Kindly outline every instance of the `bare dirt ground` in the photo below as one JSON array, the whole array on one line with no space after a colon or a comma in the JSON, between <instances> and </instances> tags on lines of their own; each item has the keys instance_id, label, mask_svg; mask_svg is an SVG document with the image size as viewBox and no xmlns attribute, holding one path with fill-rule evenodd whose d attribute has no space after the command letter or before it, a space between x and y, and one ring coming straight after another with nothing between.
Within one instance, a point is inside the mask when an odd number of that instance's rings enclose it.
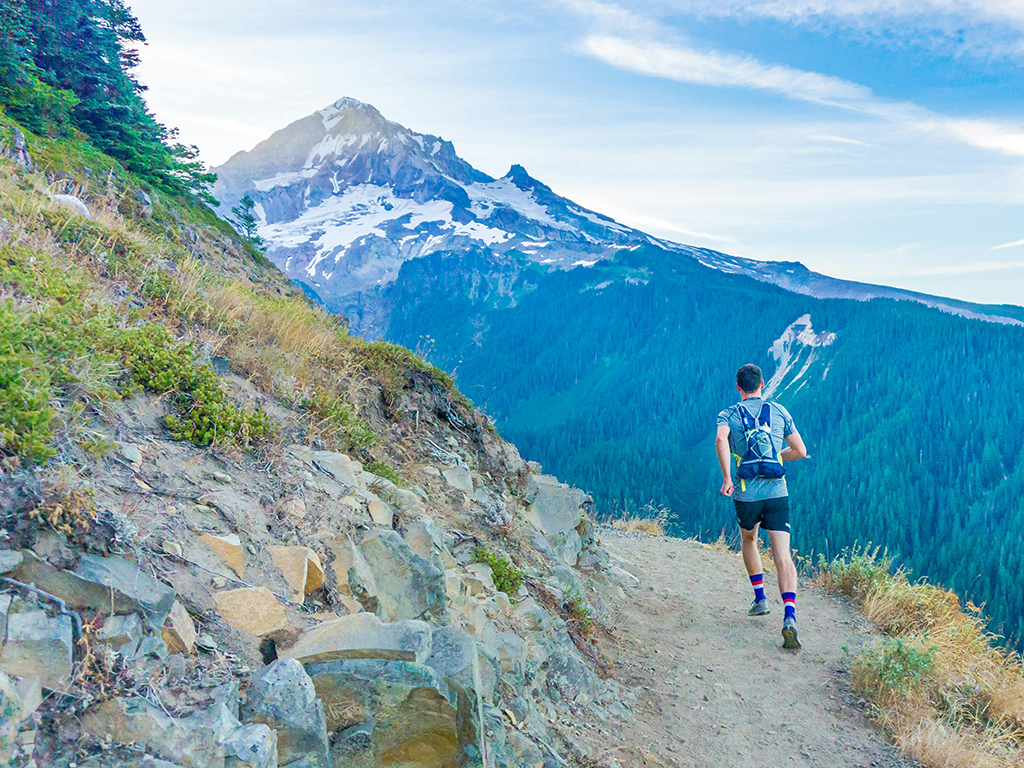
<instances>
[{"instance_id":1,"label":"bare dirt ground","mask_svg":"<svg viewBox=\"0 0 1024 768\"><path fill-rule=\"evenodd\" d=\"M771 768L784 766L908 768L917 764L901 756L867 718L864 704L847 685L852 658L873 633L854 606L802 584L796 600L802 650L785 652L781 647L782 604L772 575L766 574L765 585L773 613L765 617L746 616L753 595L739 556L690 541L601 530L602 544L635 566L643 582L612 609L617 613L611 641L604 643L620 681L629 688L642 691L635 723L580 724L579 740L621 746L606 751L623 765L673 765L697 768Z\"/></svg>"}]
</instances>

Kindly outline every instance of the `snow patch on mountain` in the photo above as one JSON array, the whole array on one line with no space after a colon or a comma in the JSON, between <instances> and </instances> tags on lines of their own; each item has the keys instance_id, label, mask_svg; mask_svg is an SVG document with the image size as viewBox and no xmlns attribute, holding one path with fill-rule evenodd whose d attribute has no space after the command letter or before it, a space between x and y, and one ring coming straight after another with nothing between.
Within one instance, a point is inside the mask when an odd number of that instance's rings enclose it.
<instances>
[{"instance_id":1,"label":"snow patch on mountain","mask_svg":"<svg viewBox=\"0 0 1024 768\"><path fill-rule=\"evenodd\" d=\"M529 219L554 228L568 230L570 226L553 218L547 207L538 203L532 191L519 189L507 176L491 182L467 184L465 189L471 201L470 211L479 219L487 219L503 208L511 209Z\"/></svg>"},{"instance_id":2,"label":"snow patch on mountain","mask_svg":"<svg viewBox=\"0 0 1024 768\"><path fill-rule=\"evenodd\" d=\"M776 392L789 391L792 395L808 382L804 377L819 358L821 349L832 345L836 339L836 333L814 331L809 313L805 314L788 326L781 336L772 345L768 352L777 364L775 372L764 388L765 397L772 397ZM827 373L827 366L821 378ZM799 382L795 389L791 388Z\"/></svg>"}]
</instances>

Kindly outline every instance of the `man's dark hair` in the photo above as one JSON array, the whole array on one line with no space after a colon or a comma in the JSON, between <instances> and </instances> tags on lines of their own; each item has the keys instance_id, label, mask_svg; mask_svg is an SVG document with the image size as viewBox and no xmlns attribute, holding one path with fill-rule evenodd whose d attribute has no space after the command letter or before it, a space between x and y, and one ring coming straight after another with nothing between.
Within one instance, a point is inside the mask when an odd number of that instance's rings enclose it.
<instances>
[{"instance_id":1,"label":"man's dark hair","mask_svg":"<svg viewBox=\"0 0 1024 768\"><path fill-rule=\"evenodd\" d=\"M745 364L737 371L736 378L737 384L746 394L756 392L763 382L763 377L761 369L757 366L753 364Z\"/></svg>"}]
</instances>

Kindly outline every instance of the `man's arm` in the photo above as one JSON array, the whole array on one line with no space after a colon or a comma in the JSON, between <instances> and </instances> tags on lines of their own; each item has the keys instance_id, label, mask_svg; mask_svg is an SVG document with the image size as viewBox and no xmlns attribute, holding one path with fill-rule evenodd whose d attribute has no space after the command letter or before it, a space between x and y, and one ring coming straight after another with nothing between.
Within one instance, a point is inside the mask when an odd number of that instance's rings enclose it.
<instances>
[{"instance_id":1,"label":"man's arm","mask_svg":"<svg viewBox=\"0 0 1024 768\"><path fill-rule=\"evenodd\" d=\"M799 433L795 430L785 437L788 447L781 452L780 457L783 462L788 462L807 457L807 453L805 445Z\"/></svg>"},{"instance_id":2,"label":"man's arm","mask_svg":"<svg viewBox=\"0 0 1024 768\"><path fill-rule=\"evenodd\" d=\"M716 450L723 477L723 484L720 490L721 494L728 497L732 495L734 488L731 476L731 453L729 442L730 427L726 424L722 424L717 426L716 443Z\"/></svg>"}]
</instances>

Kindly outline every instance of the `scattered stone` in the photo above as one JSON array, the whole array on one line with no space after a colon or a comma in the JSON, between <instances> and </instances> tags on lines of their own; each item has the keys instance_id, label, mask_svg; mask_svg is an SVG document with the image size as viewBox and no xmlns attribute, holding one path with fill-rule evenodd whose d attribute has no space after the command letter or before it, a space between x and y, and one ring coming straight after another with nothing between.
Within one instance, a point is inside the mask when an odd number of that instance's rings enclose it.
<instances>
[{"instance_id":1,"label":"scattered stone","mask_svg":"<svg viewBox=\"0 0 1024 768\"><path fill-rule=\"evenodd\" d=\"M5 574L15 571L21 564L24 558L21 552L9 550L2 550L0 553L0 574Z\"/></svg>"},{"instance_id":2,"label":"scattered stone","mask_svg":"<svg viewBox=\"0 0 1024 768\"><path fill-rule=\"evenodd\" d=\"M493 573L490 565L483 563L475 563L466 566L467 576L463 578L466 587L467 593L472 596L481 595L492 595L497 591L493 581Z\"/></svg>"},{"instance_id":3,"label":"scattered stone","mask_svg":"<svg viewBox=\"0 0 1024 768\"><path fill-rule=\"evenodd\" d=\"M370 658L422 662L431 654L431 631L429 625L421 621L399 621L384 623L373 613L359 613L325 622L305 632L294 645L278 654L283 658L296 659L304 664L335 659Z\"/></svg>"},{"instance_id":4,"label":"scattered stone","mask_svg":"<svg viewBox=\"0 0 1024 768\"><path fill-rule=\"evenodd\" d=\"M577 527L582 519L581 507L590 499L586 493L560 482L554 476L534 474L530 476L527 489L527 499L530 503L526 515L527 519L540 531L545 534L565 533Z\"/></svg>"},{"instance_id":5,"label":"scattered stone","mask_svg":"<svg viewBox=\"0 0 1024 768\"><path fill-rule=\"evenodd\" d=\"M313 592L322 586L324 578L323 568L319 556L311 548L300 546L270 546L269 551L276 566L282 571L285 580L292 591L295 602L303 602L306 595Z\"/></svg>"},{"instance_id":6,"label":"scattered stone","mask_svg":"<svg viewBox=\"0 0 1024 768\"><path fill-rule=\"evenodd\" d=\"M21 677L38 676L43 687L53 690L65 691L71 677L73 653L72 617L65 615L50 618L43 609L9 613L7 620L7 638L0 657L0 669L10 675Z\"/></svg>"},{"instance_id":7,"label":"scattered stone","mask_svg":"<svg viewBox=\"0 0 1024 768\"><path fill-rule=\"evenodd\" d=\"M218 611L221 617L234 627L260 637L285 627L286 621L284 610L275 596L266 587L250 587L217 592L214 596Z\"/></svg>"},{"instance_id":8,"label":"scattered stone","mask_svg":"<svg viewBox=\"0 0 1024 768\"><path fill-rule=\"evenodd\" d=\"M262 506L258 501L232 487L227 487L204 494L196 501L201 505L213 507L229 522L234 530L266 530L267 518Z\"/></svg>"},{"instance_id":9,"label":"scattered stone","mask_svg":"<svg viewBox=\"0 0 1024 768\"><path fill-rule=\"evenodd\" d=\"M244 555L240 539L237 534L217 535L206 533L199 538L200 543L223 560L240 579L244 574Z\"/></svg>"},{"instance_id":10,"label":"scattered stone","mask_svg":"<svg viewBox=\"0 0 1024 768\"><path fill-rule=\"evenodd\" d=\"M304 500L299 497L291 496L293 497L287 497L281 502L279 507L281 514L295 522L305 519L307 512L306 506Z\"/></svg>"},{"instance_id":11,"label":"scattered stone","mask_svg":"<svg viewBox=\"0 0 1024 768\"><path fill-rule=\"evenodd\" d=\"M382 501L378 500L373 500L368 503L368 508L371 519L375 524L389 528L393 528L394 515L393 511L389 505Z\"/></svg>"},{"instance_id":12,"label":"scattered stone","mask_svg":"<svg viewBox=\"0 0 1024 768\"><path fill-rule=\"evenodd\" d=\"M181 603L175 600L162 631L162 636L170 653L188 655L192 653L195 644L196 632L193 620Z\"/></svg>"},{"instance_id":13,"label":"scattered stone","mask_svg":"<svg viewBox=\"0 0 1024 768\"><path fill-rule=\"evenodd\" d=\"M200 633L196 638L195 647L199 648L202 650L209 652L216 650L217 644L215 640L208 633Z\"/></svg>"},{"instance_id":14,"label":"scattered stone","mask_svg":"<svg viewBox=\"0 0 1024 768\"><path fill-rule=\"evenodd\" d=\"M228 474L223 472L217 471L213 471L211 474L212 479L219 483L226 484L230 484L232 481L232 477Z\"/></svg>"},{"instance_id":15,"label":"scattered stone","mask_svg":"<svg viewBox=\"0 0 1024 768\"><path fill-rule=\"evenodd\" d=\"M318 768L331 768L325 716L322 703L317 697L313 683L301 664L293 659L278 659L254 683L250 691L249 722L265 724L277 732L278 760L281 765L290 765L304 756L309 758L309 764Z\"/></svg>"},{"instance_id":16,"label":"scattered stone","mask_svg":"<svg viewBox=\"0 0 1024 768\"><path fill-rule=\"evenodd\" d=\"M84 202L78 198L74 196L66 194L49 194L50 199L66 208L77 215L91 220L91 215L88 208Z\"/></svg>"},{"instance_id":17,"label":"scattered stone","mask_svg":"<svg viewBox=\"0 0 1024 768\"><path fill-rule=\"evenodd\" d=\"M186 674L187 668L185 657L179 653L174 653L168 656L166 664L166 668L168 679L174 680L182 677Z\"/></svg>"},{"instance_id":18,"label":"scattered stone","mask_svg":"<svg viewBox=\"0 0 1024 768\"><path fill-rule=\"evenodd\" d=\"M151 218L153 214L153 202L151 196L141 189L133 189L132 194L139 207L139 213L146 218Z\"/></svg>"},{"instance_id":19,"label":"scattered stone","mask_svg":"<svg viewBox=\"0 0 1024 768\"><path fill-rule=\"evenodd\" d=\"M98 630L96 635L99 640L114 647L119 647L131 641L141 639L144 635L144 629L142 621L138 614L114 615L106 619L102 627Z\"/></svg>"},{"instance_id":20,"label":"scattered stone","mask_svg":"<svg viewBox=\"0 0 1024 768\"><path fill-rule=\"evenodd\" d=\"M24 134L19 128L15 127L13 131L13 147L12 158L16 164L28 170L32 169L33 165L31 157L28 151L27 144Z\"/></svg>"},{"instance_id":21,"label":"scattered stone","mask_svg":"<svg viewBox=\"0 0 1024 768\"><path fill-rule=\"evenodd\" d=\"M169 555L180 557L183 555L183 549L180 543L170 540L164 540L161 545L162 550Z\"/></svg>"},{"instance_id":22,"label":"scattered stone","mask_svg":"<svg viewBox=\"0 0 1024 768\"><path fill-rule=\"evenodd\" d=\"M421 618L425 615L439 616L443 613L445 604L445 588L443 572L415 554L395 531L372 531L358 547L373 573L376 587L376 613L386 621ZM355 569L350 569L349 576L354 593L357 586L352 582Z\"/></svg>"},{"instance_id":23,"label":"scattered stone","mask_svg":"<svg viewBox=\"0 0 1024 768\"><path fill-rule=\"evenodd\" d=\"M453 488L469 496L473 495L473 479L471 474L468 469L460 465L442 470L442 474L446 482Z\"/></svg>"},{"instance_id":24,"label":"scattered stone","mask_svg":"<svg viewBox=\"0 0 1024 768\"><path fill-rule=\"evenodd\" d=\"M411 662L370 659L345 659L305 665L323 705L329 731L341 731L373 722L389 724L387 728L375 728L372 736L374 761L371 765L414 765L418 768L439 768L454 763L459 745L459 730L457 724L457 694L429 667Z\"/></svg>"},{"instance_id":25,"label":"scattered stone","mask_svg":"<svg viewBox=\"0 0 1024 768\"><path fill-rule=\"evenodd\" d=\"M121 443L119 446L119 452L124 459L137 468L142 465L143 459L141 451L138 445L130 443Z\"/></svg>"}]
</instances>

